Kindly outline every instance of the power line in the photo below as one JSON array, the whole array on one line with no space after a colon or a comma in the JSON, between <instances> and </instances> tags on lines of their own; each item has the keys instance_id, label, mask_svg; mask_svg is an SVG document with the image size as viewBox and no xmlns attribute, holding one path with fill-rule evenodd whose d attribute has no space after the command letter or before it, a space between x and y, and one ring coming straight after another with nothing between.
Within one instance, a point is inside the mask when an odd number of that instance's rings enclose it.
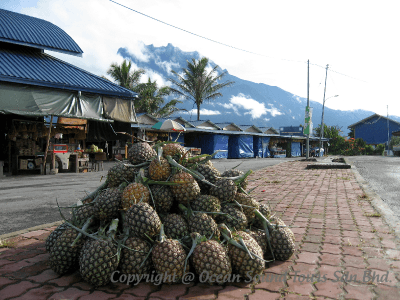
<instances>
[{"instance_id":1,"label":"power line","mask_svg":"<svg viewBox=\"0 0 400 300\"><path fill-rule=\"evenodd\" d=\"M274 59L278 59L284 61L294 62L307 64L307 61L303 61L287 59L274 57L258 53L240 48L223 43L206 37L200 35L184 29L173 25L158 19L150 16L138 11L112 0L108 0L111 2L129 10L161 23L165 25L169 26L187 33L201 38L221 45L237 50L248 53L260 56ZM333 72L349 78L367 83L366 81L341 73L330 69L330 72ZM317 67L326 68L317 64L311 63L309 64Z\"/></svg>"},{"instance_id":2,"label":"power line","mask_svg":"<svg viewBox=\"0 0 400 300\"><path fill-rule=\"evenodd\" d=\"M215 40L205 37L200 35L181 28L170 24L163 21L150 16L133 9L117 2L112 0L109 1L127 9L154 20L163 24L196 36L215 43L235 49L241 51L256 55L275 59L279 59L284 61L288 61L302 63L307 63L303 61L292 60L288 59L278 58L250 51L240 48L235 47Z\"/></svg>"}]
</instances>

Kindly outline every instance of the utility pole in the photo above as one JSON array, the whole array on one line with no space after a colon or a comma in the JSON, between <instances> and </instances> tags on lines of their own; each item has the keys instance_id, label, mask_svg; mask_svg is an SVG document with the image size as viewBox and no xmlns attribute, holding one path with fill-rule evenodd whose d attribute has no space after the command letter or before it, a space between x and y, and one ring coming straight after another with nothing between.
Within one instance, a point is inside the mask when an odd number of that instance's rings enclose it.
<instances>
[{"instance_id":1,"label":"utility pole","mask_svg":"<svg viewBox=\"0 0 400 300\"><path fill-rule=\"evenodd\" d=\"M325 99L326 89L327 73L329 65L327 63L326 68L326 74L324 90L323 106L322 109L321 127L320 130L320 143L319 148L320 148L319 152L319 156L321 156L322 143L322 139L324 135L324 111Z\"/></svg>"},{"instance_id":2,"label":"utility pole","mask_svg":"<svg viewBox=\"0 0 400 300\"><path fill-rule=\"evenodd\" d=\"M308 64L307 75L307 105L306 112L307 110L309 111L310 102L309 99L309 59L307 63ZM306 159L309 159L309 140L310 134L309 130L307 134L306 145ZM307 126L307 125L306 123L305 126ZM308 125L309 126L310 126L310 124Z\"/></svg>"}]
</instances>

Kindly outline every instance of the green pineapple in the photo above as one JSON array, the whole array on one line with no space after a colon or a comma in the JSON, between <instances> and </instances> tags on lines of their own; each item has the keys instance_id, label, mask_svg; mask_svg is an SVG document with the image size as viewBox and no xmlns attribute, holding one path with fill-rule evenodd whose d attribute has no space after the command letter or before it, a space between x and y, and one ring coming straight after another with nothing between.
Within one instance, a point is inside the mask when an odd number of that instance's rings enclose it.
<instances>
[{"instance_id":1,"label":"green pineapple","mask_svg":"<svg viewBox=\"0 0 400 300\"><path fill-rule=\"evenodd\" d=\"M217 169L212 166L208 164L198 164L195 169L198 172L204 176L207 181L214 184L221 175L221 174ZM205 183L200 180L197 180L198 183L200 187L202 195L203 194L208 194L209 191L211 186L210 185Z\"/></svg>"},{"instance_id":2,"label":"green pineapple","mask_svg":"<svg viewBox=\"0 0 400 300\"><path fill-rule=\"evenodd\" d=\"M254 213L254 209L259 209L260 205L258 201L257 201L252 197L243 193L237 193L235 197L235 199L238 203L242 205L242 208L244 213L249 221L254 219L255 217Z\"/></svg>"},{"instance_id":3,"label":"green pineapple","mask_svg":"<svg viewBox=\"0 0 400 300\"><path fill-rule=\"evenodd\" d=\"M141 203L134 204L127 210L126 215L126 225L129 226L130 232L135 236L144 238L148 237L152 237L159 233L161 226L161 222L159 217L156 212L149 204L141 202Z\"/></svg>"},{"instance_id":4,"label":"green pineapple","mask_svg":"<svg viewBox=\"0 0 400 300\"><path fill-rule=\"evenodd\" d=\"M235 205L229 204L223 204L221 207L221 213L224 213L225 215L219 214L216 218L218 224L225 223L228 227L237 231L242 230L244 230L247 226L247 218L246 216L241 209L241 208Z\"/></svg>"},{"instance_id":5,"label":"green pineapple","mask_svg":"<svg viewBox=\"0 0 400 300\"><path fill-rule=\"evenodd\" d=\"M107 176L108 187L117 187L122 183L127 182L131 182L134 180L135 174L135 168L127 166L124 162L119 162L112 166L109 170Z\"/></svg>"},{"instance_id":6,"label":"green pineapple","mask_svg":"<svg viewBox=\"0 0 400 300\"><path fill-rule=\"evenodd\" d=\"M121 203L122 192L119 188L115 187L113 188L109 188L102 191L94 203L94 214L96 218L102 221L106 222L110 221L118 216Z\"/></svg>"},{"instance_id":7,"label":"green pineapple","mask_svg":"<svg viewBox=\"0 0 400 300\"><path fill-rule=\"evenodd\" d=\"M244 175L245 173L239 170L235 169L231 169L222 173L222 177L232 178ZM240 187L245 191L248 185L248 181L246 177L240 184Z\"/></svg>"},{"instance_id":8,"label":"green pineapple","mask_svg":"<svg viewBox=\"0 0 400 300\"><path fill-rule=\"evenodd\" d=\"M171 186L171 190L175 198L178 202L186 205L200 194L200 188L193 176L188 173L184 172L178 172L171 177L170 181L178 184Z\"/></svg>"},{"instance_id":9,"label":"green pineapple","mask_svg":"<svg viewBox=\"0 0 400 300\"><path fill-rule=\"evenodd\" d=\"M70 226L66 223L62 223L53 231L50 234L47 238L45 243L45 247L47 252L50 252L50 250L53 246L58 237L62 236L60 235Z\"/></svg>"},{"instance_id":10,"label":"green pineapple","mask_svg":"<svg viewBox=\"0 0 400 300\"><path fill-rule=\"evenodd\" d=\"M143 239L136 237L130 237L125 241L125 246L129 248L122 248L121 255L120 263L119 267L122 273L128 275L132 274L136 274L140 275L149 273L151 268L151 260L147 258L148 255L151 249L151 245Z\"/></svg>"},{"instance_id":11,"label":"green pineapple","mask_svg":"<svg viewBox=\"0 0 400 300\"><path fill-rule=\"evenodd\" d=\"M155 208L158 214L167 213L170 211L173 204L174 198L171 190L168 186L156 184L157 185L151 185L150 188L153 199L155 203ZM150 203L153 204L153 203L150 199Z\"/></svg>"},{"instance_id":12,"label":"green pineapple","mask_svg":"<svg viewBox=\"0 0 400 300\"><path fill-rule=\"evenodd\" d=\"M208 240L204 237L197 233L192 233L191 236L195 247L193 253L191 257L195 270L197 274L207 274L206 281L204 281L212 285L213 283L222 284L228 281L232 272L231 262L226 250L218 241L214 240Z\"/></svg>"},{"instance_id":13,"label":"green pineapple","mask_svg":"<svg viewBox=\"0 0 400 300\"><path fill-rule=\"evenodd\" d=\"M219 199L213 196L209 195L201 195L196 198L190 202L190 205L193 211L210 212L220 212L221 208L221 205ZM209 214L215 219L217 215L215 214Z\"/></svg>"},{"instance_id":14,"label":"green pineapple","mask_svg":"<svg viewBox=\"0 0 400 300\"><path fill-rule=\"evenodd\" d=\"M234 199L236 195L237 191L237 187L234 181L227 179L223 178L225 179L218 179L215 183L215 187L212 186L209 193L214 196L218 198L221 202L232 202Z\"/></svg>"},{"instance_id":15,"label":"green pineapple","mask_svg":"<svg viewBox=\"0 0 400 300\"><path fill-rule=\"evenodd\" d=\"M164 226L164 230L167 237L180 240L184 237L189 236L189 229L187 221L181 216L183 215L173 214L169 214L162 218L162 222Z\"/></svg>"},{"instance_id":16,"label":"green pineapple","mask_svg":"<svg viewBox=\"0 0 400 300\"><path fill-rule=\"evenodd\" d=\"M145 142L137 142L139 143L134 143L128 152L128 158L132 163L133 164L139 164L149 160L157 155L156 151L147 143Z\"/></svg>"}]
</instances>

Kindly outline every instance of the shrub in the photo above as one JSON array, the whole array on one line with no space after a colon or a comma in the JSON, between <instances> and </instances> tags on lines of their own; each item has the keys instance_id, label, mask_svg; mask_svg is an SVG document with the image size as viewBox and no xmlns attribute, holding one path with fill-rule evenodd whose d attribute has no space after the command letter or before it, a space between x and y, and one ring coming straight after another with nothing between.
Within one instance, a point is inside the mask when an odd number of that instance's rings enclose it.
<instances>
[{"instance_id":1,"label":"shrub","mask_svg":"<svg viewBox=\"0 0 400 300\"><path fill-rule=\"evenodd\" d=\"M365 154L368 155L372 155L374 152L374 148L370 145L366 145L365 148Z\"/></svg>"},{"instance_id":2,"label":"shrub","mask_svg":"<svg viewBox=\"0 0 400 300\"><path fill-rule=\"evenodd\" d=\"M385 145L383 144L378 144L375 149L374 152L375 154L379 155L383 155L383 153L385 149Z\"/></svg>"}]
</instances>

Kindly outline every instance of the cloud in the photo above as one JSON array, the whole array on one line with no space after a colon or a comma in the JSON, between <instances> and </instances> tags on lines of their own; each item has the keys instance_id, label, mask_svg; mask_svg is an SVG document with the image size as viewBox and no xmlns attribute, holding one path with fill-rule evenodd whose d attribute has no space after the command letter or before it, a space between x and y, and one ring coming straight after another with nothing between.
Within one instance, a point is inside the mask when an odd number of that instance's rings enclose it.
<instances>
[{"instance_id":1,"label":"cloud","mask_svg":"<svg viewBox=\"0 0 400 300\"><path fill-rule=\"evenodd\" d=\"M244 115L248 114L251 115L252 119L257 119L268 113L274 117L283 113L274 107L273 104L267 104L272 108L266 108L264 103L261 103L241 93L236 96L232 96L229 103L220 104L223 108L228 109L232 109L237 115L241 115L239 110L245 110Z\"/></svg>"},{"instance_id":2,"label":"cloud","mask_svg":"<svg viewBox=\"0 0 400 300\"><path fill-rule=\"evenodd\" d=\"M211 110L205 109L200 109L200 115L219 115L222 114L218 111ZM193 109L187 112L183 111L180 113L185 114L196 114L197 116L197 109Z\"/></svg>"},{"instance_id":3,"label":"cloud","mask_svg":"<svg viewBox=\"0 0 400 300\"><path fill-rule=\"evenodd\" d=\"M163 69L169 74L172 74L171 70L174 68L175 69L181 68L180 67L179 63L173 62L169 61L171 62L162 61L159 59L158 59L154 62Z\"/></svg>"}]
</instances>

